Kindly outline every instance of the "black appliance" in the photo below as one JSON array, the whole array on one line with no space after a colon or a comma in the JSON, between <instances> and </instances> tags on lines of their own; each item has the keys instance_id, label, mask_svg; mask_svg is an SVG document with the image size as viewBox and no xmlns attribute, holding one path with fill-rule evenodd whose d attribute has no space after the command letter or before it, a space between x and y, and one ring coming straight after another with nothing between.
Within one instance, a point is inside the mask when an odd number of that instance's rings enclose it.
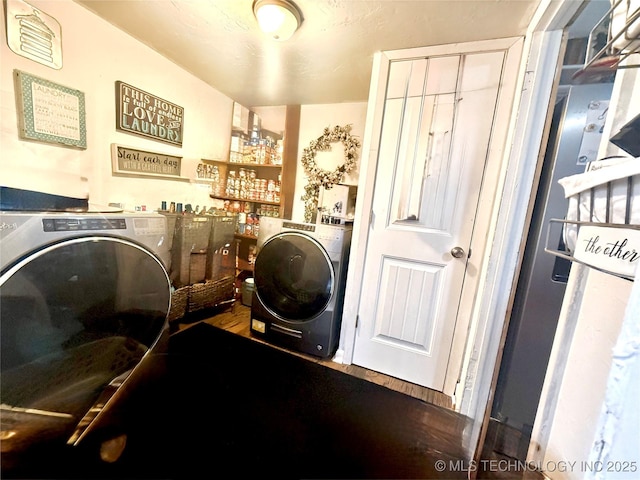
<instances>
[{"instance_id":1,"label":"black appliance","mask_svg":"<svg viewBox=\"0 0 640 480\"><path fill-rule=\"evenodd\" d=\"M342 316L347 268L352 229L352 225L332 225L300 223L277 219L276 232L263 242L256 258L254 270L254 289L251 304L251 333L271 343L305 353L321 357L331 357L337 350Z\"/></svg>"}]
</instances>

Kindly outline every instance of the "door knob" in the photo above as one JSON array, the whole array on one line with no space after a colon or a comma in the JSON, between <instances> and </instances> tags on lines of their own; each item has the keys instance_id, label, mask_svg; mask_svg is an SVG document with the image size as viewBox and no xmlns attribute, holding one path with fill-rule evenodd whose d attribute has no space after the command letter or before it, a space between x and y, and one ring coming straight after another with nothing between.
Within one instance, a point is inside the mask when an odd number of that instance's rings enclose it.
<instances>
[{"instance_id":1,"label":"door knob","mask_svg":"<svg viewBox=\"0 0 640 480\"><path fill-rule=\"evenodd\" d=\"M464 257L465 253L464 249L458 246L452 248L450 252L453 257L456 258L460 258Z\"/></svg>"}]
</instances>

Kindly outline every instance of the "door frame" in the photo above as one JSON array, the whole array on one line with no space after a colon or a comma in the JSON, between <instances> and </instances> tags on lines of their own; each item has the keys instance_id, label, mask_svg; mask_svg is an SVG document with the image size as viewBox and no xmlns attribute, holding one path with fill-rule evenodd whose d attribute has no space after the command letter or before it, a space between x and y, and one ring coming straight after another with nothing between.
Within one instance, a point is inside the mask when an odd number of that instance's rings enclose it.
<instances>
[{"instance_id":1,"label":"door frame","mask_svg":"<svg viewBox=\"0 0 640 480\"><path fill-rule=\"evenodd\" d=\"M483 264L476 290L471 319L464 334L464 356L460 370L449 369L445 383L445 393L453 397L455 410L474 419L474 428L479 432L489 404L513 293L515 288L523 243L526 239L526 228L548 131L551 100L556 86L556 73L562 62L560 55L564 41L564 29L582 5L582 2L542 0L528 28L524 44L507 138L493 207L490 213L491 227L483 255ZM348 364L352 362L360 297L360 288L366 250L375 175L375 161L376 155L381 122L376 117L378 109L368 108L363 142L359 193L356 203L355 217L364 220L354 225L339 348L335 360ZM373 65L368 106L384 102L384 89L379 89L381 60L376 55ZM479 438L472 434L469 439Z\"/></svg>"}]
</instances>

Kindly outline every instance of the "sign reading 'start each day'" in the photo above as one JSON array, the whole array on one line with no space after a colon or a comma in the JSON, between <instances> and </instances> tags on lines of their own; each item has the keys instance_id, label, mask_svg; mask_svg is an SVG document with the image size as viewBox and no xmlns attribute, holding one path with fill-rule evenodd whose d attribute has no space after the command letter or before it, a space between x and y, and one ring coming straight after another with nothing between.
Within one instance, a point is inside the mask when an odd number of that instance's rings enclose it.
<instances>
[{"instance_id":1,"label":"sign reading 'start each day'","mask_svg":"<svg viewBox=\"0 0 640 480\"><path fill-rule=\"evenodd\" d=\"M182 157L178 157L166 154L150 152L112 144L112 161L113 173L120 174L128 174L180 178L181 164Z\"/></svg>"},{"instance_id":2,"label":"sign reading 'start each day'","mask_svg":"<svg viewBox=\"0 0 640 480\"><path fill-rule=\"evenodd\" d=\"M634 278L640 259L640 230L631 228L624 228L584 225L579 229L574 258L588 265L629 278Z\"/></svg>"},{"instance_id":3,"label":"sign reading 'start each day'","mask_svg":"<svg viewBox=\"0 0 640 480\"><path fill-rule=\"evenodd\" d=\"M183 108L123 82L116 80L116 129L180 146L182 146L184 112Z\"/></svg>"}]
</instances>

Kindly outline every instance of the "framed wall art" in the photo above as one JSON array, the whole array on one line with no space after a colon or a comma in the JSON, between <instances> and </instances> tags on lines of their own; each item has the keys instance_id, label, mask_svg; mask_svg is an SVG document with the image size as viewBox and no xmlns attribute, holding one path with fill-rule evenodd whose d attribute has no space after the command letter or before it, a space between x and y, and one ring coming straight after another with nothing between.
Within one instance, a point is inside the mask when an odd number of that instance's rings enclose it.
<instances>
[{"instance_id":1,"label":"framed wall art","mask_svg":"<svg viewBox=\"0 0 640 480\"><path fill-rule=\"evenodd\" d=\"M83 92L14 69L14 71L18 110L19 136L25 139L86 149L87 145L86 128L85 98Z\"/></svg>"}]
</instances>

